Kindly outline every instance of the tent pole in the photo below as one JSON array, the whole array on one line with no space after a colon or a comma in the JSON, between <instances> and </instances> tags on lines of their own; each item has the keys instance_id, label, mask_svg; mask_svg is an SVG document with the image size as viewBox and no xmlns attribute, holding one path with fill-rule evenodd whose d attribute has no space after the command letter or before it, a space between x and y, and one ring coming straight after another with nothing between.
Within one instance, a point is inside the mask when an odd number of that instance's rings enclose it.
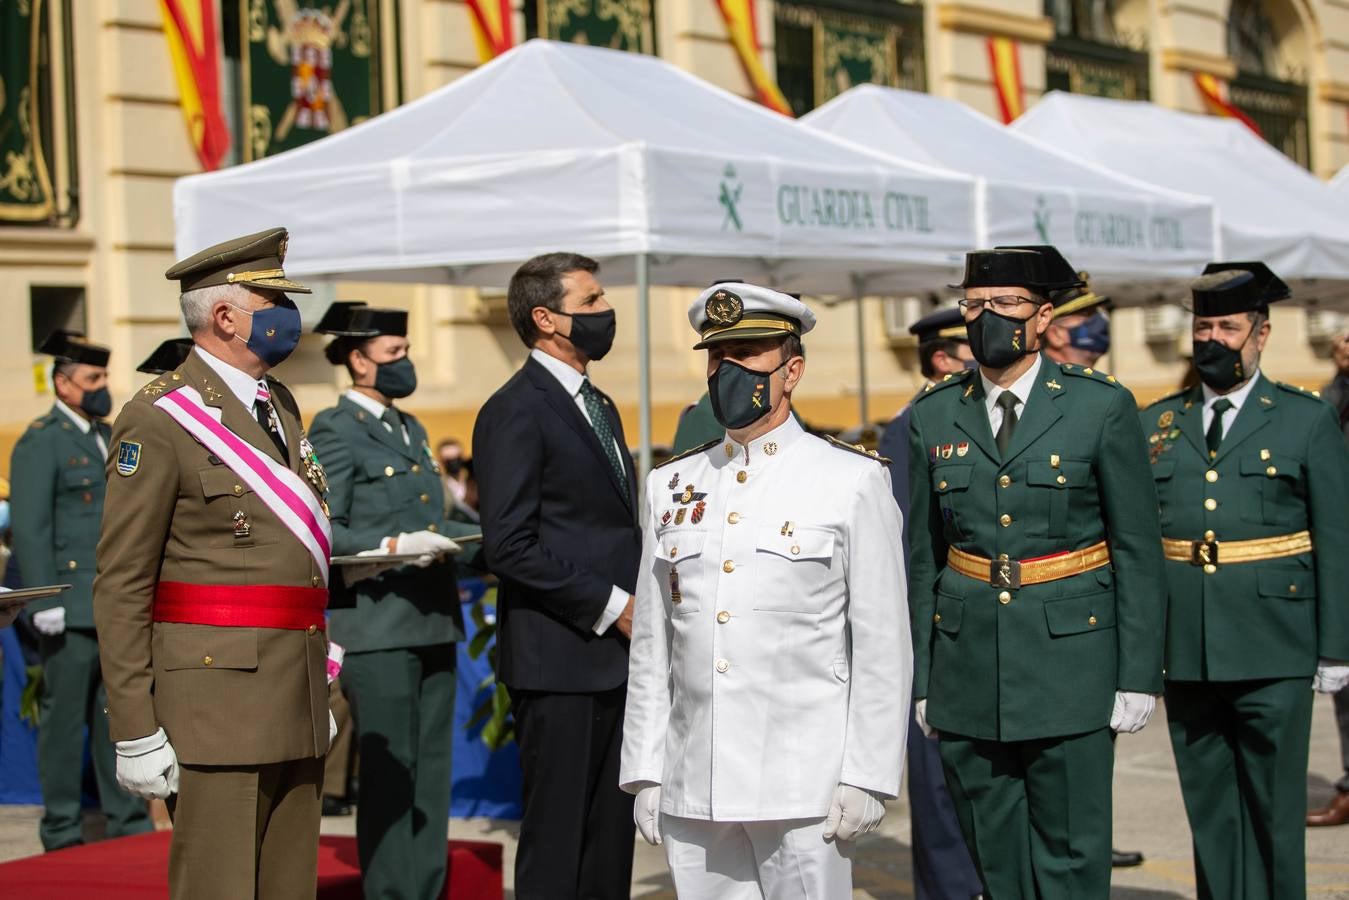
<instances>
[{"instance_id":1,"label":"tent pole","mask_svg":"<svg viewBox=\"0 0 1349 900\"><path fill-rule=\"evenodd\" d=\"M638 253L635 258L636 272L638 342L639 439L640 443L638 473L639 491L652 465L652 425L650 359L651 351L650 332L649 277L649 259L647 253Z\"/></svg>"},{"instance_id":2,"label":"tent pole","mask_svg":"<svg viewBox=\"0 0 1349 900\"><path fill-rule=\"evenodd\" d=\"M868 411L868 392L863 298L864 278L854 273L851 277L855 300L855 313L859 386L859 407L860 425L864 428L869 420Z\"/></svg>"}]
</instances>

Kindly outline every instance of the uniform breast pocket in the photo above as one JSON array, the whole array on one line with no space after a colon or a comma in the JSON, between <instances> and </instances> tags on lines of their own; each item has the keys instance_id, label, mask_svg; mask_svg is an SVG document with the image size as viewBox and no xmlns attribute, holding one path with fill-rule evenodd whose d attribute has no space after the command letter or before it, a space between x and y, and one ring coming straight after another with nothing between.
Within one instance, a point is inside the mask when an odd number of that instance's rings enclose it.
<instances>
[{"instance_id":1,"label":"uniform breast pocket","mask_svg":"<svg viewBox=\"0 0 1349 900\"><path fill-rule=\"evenodd\" d=\"M199 478L207 509L218 518L218 526L211 531L210 540L211 547L234 547L249 546L254 543L252 515L252 505L253 491L234 473L221 465L199 470Z\"/></svg>"},{"instance_id":2,"label":"uniform breast pocket","mask_svg":"<svg viewBox=\"0 0 1349 900\"><path fill-rule=\"evenodd\" d=\"M1174 508L1178 500L1173 494L1175 488L1173 477L1175 464L1173 460L1160 460L1152 464L1151 469L1158 497L1159 505L1160 524L1165 528L1171 524L1174 518Z\"/></svg>"},{"instance_id":3,"label":"uniform breast pocket","mask_svg":"<svg viewBox=\"0 0 1349 900\"><path fill-rule=\"evenodd\" d=\"M936 496L943 523L945 536L948 542L954 542L966 539L967 535L961 524L959 508L965 500L971 480L973 465L968 463L959 463L935 466L931 474L931 485Z\"/></svg>"},{"instance_id":4,"label":"uniform breast pocket","mask_svg":"<svg viewBox=\"0 0 1349 900\"><path fill-rule=\"evenodd\" d=\"M1080 506L1085 496L1084 490L1094 486L1090 460L1061 459L1057 463L1052 460L1032 461L1027 464L1026 479L1027 486L1037 489L1041 513L1045 516L1047 537L1062 538L1069 536L1069 509Z\"/></svg>"},{"instance_id":5,"label":"uniform breast pocket","mask_svg":"<svg viewBox=\"0 0 1349 900\"><path fill-rule=\"evenodd\" d=\"M354 510L360 508L368 514L377 512L386 513L393 509L398 502L397 495L410 475L405 471L406 465L401 462L396 464L384 458L366 460L357 470L358 480L352 504Z\"/></svg>"},{"instance_id":6,"label":"uniform breast pocket","mask_svg":"<svg viewBox=\"0 0 1349 900\"><path fill-rule=\"evenodd\" d=\"M1240 467L1243 487L1242 518L1248 521L1271 525L1305 527L1306 495L1300 460L1281 454L1270 454L1264 459L1262 454L1251 453L1242 458Z\"/></svg>"},{"instance_id":7,"label":"uniform breast pocket","mask_svg":"<svg viewBox=\"0 0 1349 900\"><path fill-rule=\"evenodd\" d=\"M104 474L93 466L78 466L61 470L59 481L60 513L67 515L80 516L84 515L95 516L101 514L101 498L104 485Z\"/></svg>"},{"instance_id":8,"label":"uniform breast pocket","mask_svg":"<svg viewBox=\"0 0 1349 900\"><path fill-rule=\"evenodd\" d=\"M705 582L703 552L707 534L700 530L669 528L657 536L658 549L654 562L654 576L671 615L677 617L699 611Z\"/></svg>"},{"instance_id":9,"label":"uniform breast pocket","mask_svg":"<svg viewBox=\"0 0 1349 900\"><path fill-rule=\"evenodd\" d=\"M831 582L842 577L837 569L835 557L836 535L831 528L795 525L789 529L763 529L758 534L754 565L754 608L761 611L815 613L821 613L832 593Z\"/></svg>"}]
</instances>

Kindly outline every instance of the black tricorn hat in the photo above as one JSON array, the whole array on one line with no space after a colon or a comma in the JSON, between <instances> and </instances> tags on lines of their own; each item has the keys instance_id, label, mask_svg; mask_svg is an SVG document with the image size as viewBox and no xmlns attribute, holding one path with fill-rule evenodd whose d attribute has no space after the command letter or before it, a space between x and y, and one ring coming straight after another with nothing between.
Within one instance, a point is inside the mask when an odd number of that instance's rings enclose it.
<instances>
[{"instance_id":1,"label":"black tricorn hat","mask_svg":"<svg viewBox=\"0 0 1349 900\"><path fill-rule=\"evenodd\" d=\"M1258 275L1246 269L1235 268L1218 270L1204 274L1191 283L1192 311L1196 316L1223 316L1260 310L1267 307L1268 301Z\"/></svg>"},{"instance_id":2,"label":"black tricorn hat","mask_svg":"<svg viewBox=\"0 0 1349 900\"><path fill-rule=\"evenodd\" d=\"M175 370L184 362L194 346L192 339L187 337L181 337L164 341L137 367L137 371L148 374L156 375Z\"/></svg>"},{"instance_id":3,"label":"black tricorn hat","mask_svg":"<svg viewBox=\"0 0 1349 900\"><path fill-rule=\"evenodd\" d=\"M330 306L314 329L316 333L333 335L338 337L369 338L384 335L407 336L408 313L404 310L374 308L361 301L337 301Z\"/></svg>"},{"instance_id":4,"label":"black tricorn hat","mask_svg":"<svg viewBox=\"0 0 1349 900\"><path fill-rule=\"evenodd\" d=\"M917 320L908 327L908 331L917 337L920 343L924 343L942 338L961 341L968 341L964 318L958 307L946 307L931 313Z\"/></svg>"},{"instance_id":5,"label":"black tricorn hat","mask_svg":"<svg viewBox=\"0 0 1349 900\"><path fill-rule=\"evenodd\" d=\"M1047 297L1050 292L1082 286L1084 281L1057 249L1051 245L999 246L991 250L978 250L967 253L964 279L958 284L949 285L954 288L991 287L1023 287Z\"/></svg>"},{"instance_id":6,"label":"black tricorn hat","mask_svg":"<svg viewBox=\"0 0 1349 900\"><path fill-rule=\"evenodd\" d=\"M110 357L110 349L90 342L80 333L58 329L47 336L38 348L38 352L50 355L61 361L79 363L102 367L106 367Z\"/></svg>"},{"instance_id":7,"label":"black tricorn hat","mask_svg":"<svg viewBox=\"0 0 1349 900\"><path fill-rule=\"evenodd\" d=\"M1209 262L1202 273L1206 275L1229 271L1245 271L1252 275L1263 299L1263 305L1290 298L1291 294L1289 286L1272 271L1263 261L1227 261L1225 262ZM1196 313L1202 315L1225 315L1235 312L1248 311L1242 309L1219 313Z\"/></svg>"}]
</instances>

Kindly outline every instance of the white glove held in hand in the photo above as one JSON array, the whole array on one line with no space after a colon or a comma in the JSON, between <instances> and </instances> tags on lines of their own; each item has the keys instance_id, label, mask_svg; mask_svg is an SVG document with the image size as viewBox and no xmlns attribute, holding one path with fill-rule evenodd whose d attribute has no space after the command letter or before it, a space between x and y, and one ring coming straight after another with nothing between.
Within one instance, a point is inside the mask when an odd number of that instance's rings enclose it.
<instances>
[{"instance_id":1,"label":"white glove held in hand","mask_svg":"<svg viewBox=\"0 0 1349 900\"><path fill-rule=\"evenodd\" d=\"M408 564L423 568L435 561L436 557L444 555L456 555L461 552L461 547L449 538L434 532L424 530L410 533L401 533L397 536L394 548L394 552L400 555L411 554L419 554L420 558Z\"/></svg>"},{"instance_id":2,"label":"white glove held in hand","mask_svg":"<svg viewBox=\"0 0 1349 900\"><path fill-rule=\"evenodd\" d=\"M47 636L56 636L62 634L66 628L65 617L65 610L63 606L58 606L32 613L32 625L41 634Z\"/></svg>"},{"instance_id":3,"label":"white glove held in hand","mask_svg":"<svg viewBox=\"0 0 1349 900\"><path fill-rule=\"evenodd\" d=\"M130 794L149 799L165 799L179 790L179 765L174 750L168 742L165 731L160 727L154 734L133 741L120 741L116 743L116 778L119 786Z\"/></svg>"},{"instance_id":4,"label":"white glove held in hand","mask_svg":"<svg viewBox=\"0 0 1349 900\"><path fill-rule=\"evenodd\" d=\"M928 724L926 716L927 698L915 701L914 712L915 721L925 737L931 738L935 734L935 730Z\"/></svg>"},{"instance_id":5,"label":"white glove held in hand","mask_svg":"<svg viewBox=\"0 0 1349 900\"><path fill-rule=\"evenodd\" d=\"M1349 664L1338 663L1327 660L1321 660L1318 665L1313 684L1313 690L1322 693L1337 693L1347 685L1349 685Z\"/></svg>"},{"instance_id":6,"label":"white glove held in hand","mask_svg":"<svg viewBox=\"0 0 1349 900\"><path fill-rule=\"evenodd\" d=\"M659 845L663 842L660 830L660 810L661 788L659 784L642 788L636 795L634 805L634 820L639 832L644 840L651 845Z\"/></svg>"},{"instance_id":7,"label":"white glove held in hand","mask_svg":"<svg viewBox=\"0 0 1349 900\"><path fill-rule=\"evenodd\" d=\"M825 840L851 841L876 829L885 816L885 808L882 802L870 792L850 785L839 784L836 789L831 807L825 822L823 836Z\"/></svg>"},{"instance_id":8,"label":"white glove held in hand","mask_svg":"<svg viewBox=\"0 0 1349 900\"><path fill-rule=\"evenodd\" d=\"M334 715L330 710L329 712L329 737L330 749L332 743L335 739L338 730Z\"/></svg>"},{"instance_id":9,"label":"white glove held in hand","mask_svg":"<svg viewBox=\"0 0 1349 900\"><path fill-rule=\"evenodd\" d=\"M1141 730L1148 722L1155 709L1156 699L1152 694L1117 691L1109 727L1117 733L1135 733Z\"/></svg>"}]
</instances>

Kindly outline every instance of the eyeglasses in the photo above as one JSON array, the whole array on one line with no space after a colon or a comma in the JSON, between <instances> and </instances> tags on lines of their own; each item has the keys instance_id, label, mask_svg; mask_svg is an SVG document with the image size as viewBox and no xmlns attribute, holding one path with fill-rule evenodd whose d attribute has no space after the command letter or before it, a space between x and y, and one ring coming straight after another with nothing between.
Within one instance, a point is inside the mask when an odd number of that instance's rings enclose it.
<instances>
[{"instance_id":1,"label":"eyeglasses","mask_svg":"<svg viewBox=\"0 0 1349 900\"><path fill-rule=\"evenodd\" d=\"M986 299L963 299L958 301L958 305L963 312L981 312L986 305L991 305L996 312L1003 313L1015 312L1022 304L1038 302L1030 298L1014 295L1002 295Z\"/></svg>"}]
</instances>

